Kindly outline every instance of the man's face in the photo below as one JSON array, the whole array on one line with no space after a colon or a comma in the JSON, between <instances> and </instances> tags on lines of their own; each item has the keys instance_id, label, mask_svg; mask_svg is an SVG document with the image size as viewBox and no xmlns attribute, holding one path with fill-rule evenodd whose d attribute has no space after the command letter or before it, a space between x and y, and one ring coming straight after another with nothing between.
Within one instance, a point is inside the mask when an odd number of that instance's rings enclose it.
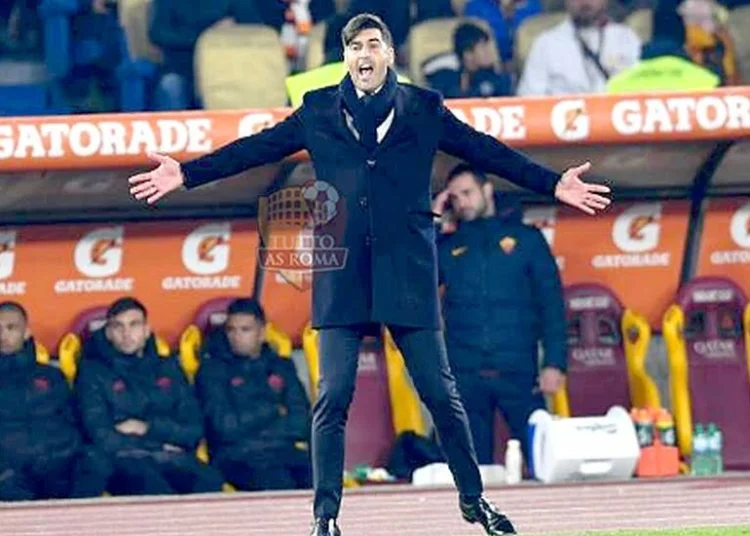
<instances>
[{"instance_id":1,"label":"man's face","mask_svg":"<svg viewBox=\"0 0 750 536\"><path fill-rule=\"evenodd\" d=\"M249 314L233 314L228 316L225 325L225 330L230 346L232 353L238 356L249 357L257 357L260 353L265 336L265 332L263 324L254 316Z\"/></svg>"},{"instance_id":2,"label":"man's face","mask_svg":"<svg viewBox=\"0 0 750 536\"><path fill-rule=\"evenodd\" d=\"M467 72L472 73L484 69L493 68L493 61L492 46L490 40L488 40L478 42L470 51L464 51L463 58L463 66Z\"/></svg>"},{"instance_id":3,"label":"man's face","mask_svg":"<svg viewBox=\"0 0 750 536\"><path fill-rule=\"evenodd\" d=\"M147 321L143 313L138 310L134 309L123 312L109 320L105 329L107 338L119 353L129 355L139 354L145 348L146 342L150 334L150 329Z\"/></svg>"},{"instance_id":4,"label":"man's face","mask_svg":"<svg viewBox=\"0 0 750 536\"><path fill-rule=\"evenodd\" d=\"M487 216L488 210L488 202L489 198L492 194L492 185L488 182L482 187L471 173L464 173L452 179L448 188L452 209L454 213L459 220L470 221Z\"/></svg>"},{"instance_id":5,"label":"man's face","mask_svg":"<svg viewBox=\"0 0 750 536\"><path fill-rule=\"evenodd\" d=\"M566 7L568 13L576 24L580 26L591 26L604 15L606 8L606 0L566 0Z\"/></svg>"},{"instance_id":6,"label":"man's face","mask_svg":"<svg viewBox=\"0 0 750 536\"><path fill-rule=\"evenodd\" d=\"M12 355L18 353L23 347L25 341L29 335L26 323L23 316L20 312L12 310L0 311L0 355Z\"/></svg>"},{"instance_id":7,"label":"man's face","mask_svg":"<svg viewBox=\"0 0 750 536\"><path fill-rule=\"evenodd\" d=\"M355 87L366 93L370 93L383 84L385 80L388 67L392 66L394 61L394 51L392 47L386 44L379 29L365 29L358 34L345 49L344 59Z\"/></svg>"}]
</instances>

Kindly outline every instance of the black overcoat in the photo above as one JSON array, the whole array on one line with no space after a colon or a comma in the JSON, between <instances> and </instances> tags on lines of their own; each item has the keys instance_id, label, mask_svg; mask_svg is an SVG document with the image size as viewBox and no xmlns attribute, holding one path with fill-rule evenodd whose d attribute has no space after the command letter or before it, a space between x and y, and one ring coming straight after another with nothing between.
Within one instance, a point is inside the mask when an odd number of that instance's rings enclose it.
<instances>
[{"instance_id":1,"label":"black overcoat","mask_svg":"<svg viewBox=\"0 0 750 536\"><path fill-rule=\"evenodd\" d=\"M249 168L274 162L303 149L309 151L317 179L331 184L340 196L337 219L328 224L340 230L336 245L348 251L343 269L313 272L312 323L314 328L373 323L437 329L440 325L435 230L431 208L431 184L433 161L438 149L535 192L552 197L559 174L536 163L492 137L477 131L458 119L444 104L439 93L407 84L399 84L396 92L393 122L376 149L369 154L347 124L343 110L343 101L338 85L306 93L302 106L280 123L256 134L239 139L217 150L182 165L185 187L190 189L221 178L235 175Z\"/></svg>"}]
</instances>

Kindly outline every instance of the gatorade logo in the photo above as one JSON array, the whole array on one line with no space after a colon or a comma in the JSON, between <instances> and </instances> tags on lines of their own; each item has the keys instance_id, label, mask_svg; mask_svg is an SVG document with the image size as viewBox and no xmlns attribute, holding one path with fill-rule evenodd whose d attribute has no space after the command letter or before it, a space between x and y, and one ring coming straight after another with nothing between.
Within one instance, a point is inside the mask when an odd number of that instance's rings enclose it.
<instances>
[{"instance_id":1,"label":"gatorade logo","mask_svg":"<svg viewBox=\"0 0 750 536\"><path fill-rule=\"evenodd\" d=\"M269 113L251 113L241 119L238 126L238 133L239 137L244 137L256 134L274 125L274 116Z\"/></svg>"},{"instance_id":2,"label":"gatorade logo","mask_svg":"<svg viewBox=\"0 0 750 536\"><path fill-rule=\"evenodd\" d=\"M578 141L588 138L590 134L590 118L587 112L585 102L583 99L561 101L554 106L551 113L551 122L552 130L559 139L566 141Z\"/></svg>"},{"instance_id":3,"label":"gatorade logo","mask_svg":"<svg viewBox=\"0 0 750 536\"><path fill-rule=\"evenodd\" d=\"M123 255L123 241L124 229L121 225L116 227L100 228L90 232L81 239L77 244L74 251L74 262L77 270L85 276L98 278L114 276L121 270Z\"/></svg>"},{"instance_id":4,"label":"gatorade logo","mask_svg":"<svg viewBox=\"0 0 750 536\"><path fill-rule=\"evenodd\" d=\"M181 253L183 265L193 276L177 275L166 277L162 280L162 289L169 291L221 290L240 290L242 281L242 277L238 275L218 275L229 269L230 253L231 223L224 222L206 224L195 229L187 236L183 242Z\"/></svg>"},{"instance_id":5,"label":"gatorade logo","mask_svg":"<svg viewBox=\"0 0 750 536\"><path fill-rule=\"evenodd\" d=\"M737 210L732 217L730 224L730 234L733 240L738 247L743 248L750 249L750 202L749 202Z\"/></svg>"},{"instance_id":6,"label":"gatorade logo","mask_svg":"<svg viewBox=\"0 0 750 536\"><path fill-rule=\"evenodd\" d=\"M592 265L599 269L638 268L645 267L665 267L670 265L670 252L656 251L660 242L662 203L644 203L633 205L617 217L612 228L612 240L614 245L625 254L605 255L596 255L592 260Z\"/></svg>"},{"instance_id":7,"label":"gatorade logo","mask_svg":"<svg viewBox=\"0 0 750 536\"><path fill-rule=\"evenodd\" d=\"M87 278L57 280L54 285L54 290L56 294L71 293L131 293L134 289L134 279L127 277L113 277L121 271L123 259L124 235L124 226L98 228L88 233L79 240L74 249L73 255L75 268Z\"/></svg>"},{"instance_id":8,"label":"gatorade logo","mask_svg":"<svg viewBox=\"0 0 750 536\"><path fill-rule=\"evenodd\" d=\"M660 220L662 207L660 203L651 203L647 204L637 204L628 209L616 219L612 232L612 238L614 243L621 251L629 253L639 253L653 250L658 246L660 234Z\"/></svg>"},{"instance_id":9,"label":"gatorade logo","mask_svg":"<svg viewBox=\"0 0 750 536\"><path fill-rule=\"evenodd\" d=\"M187 236L183 243L182 258L184 266L191 272L198 275L207 275L216 274L226 270L229 264L231 227L231 223L213 223L199 227Z\"/></svg>"},{"instance_id":10,"label":"gatorade logo","mask_svg":"<svg viewBox=\"0 0 750 536\"><path fill-rule=\"evenodd\" d=\"M750 202L742 206L732 215L729 226L729 233L732 240L739 249L724 251L715 251L711 253L710 258L711 265L750 264Z\"/></svg>"},{"instance_id":11,"label":"gatorade logo","mask_svg":"<svg viewBox=\"0 0 750 536\"><path fill-rule=\"evenodd\" d=\"M17 231L13 230L7 231L0 231L0 280L9 278L13 274L15 261L15 250Z\"/></svg>"}]
</instances>

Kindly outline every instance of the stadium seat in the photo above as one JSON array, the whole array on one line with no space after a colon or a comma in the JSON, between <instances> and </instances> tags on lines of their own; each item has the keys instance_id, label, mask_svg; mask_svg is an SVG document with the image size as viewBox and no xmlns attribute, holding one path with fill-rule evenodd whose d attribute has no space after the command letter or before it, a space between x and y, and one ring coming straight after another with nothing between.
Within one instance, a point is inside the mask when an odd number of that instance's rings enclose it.
<instances>
[{"instance_id":1,"label":"stadium seat","mask_svg":"<svg viewBox=\"0 0 750 536\"><path fill-rule=\"evenodd\" d=\"M422 85L426 83L422 68L425 62L439 55L453 53L452 36L456 28L460 23L469 21L477 24L490 33L492 45L492 51L495 61L499 63L495 42L492 31L487 22L481 19L475 18L452 17L428 20L418 23L411 27L408 36L408 54L409 76L415 85Z\"/></svg>"},{"instance_id":2,"label":"stadium seat","mask_svg":"<svg viewBox=\"0 0 750 536\"><path fill-rule=\"evenodd\" d=\"M387 330L381 341L376 338L365 338L360 353L354 397L350 408L346 436L346 455L345 468L349 469L361 463L376 467L385 467L395 438L402 432L411 431L426 436L425 416L419 399L411 384L403 359ZM313 400L317 397L319 374L318 333L308 325L303 333L303 347L310 371Z\"/></svg>"},{"instance_id":3,"label":"stadium seat","mask_svg":"<svg viewBox=\"0 0 750 536\"><path fill-rule=\"evenodd\" d=\"M552 28L563 21L566 16L565 12L561 11L559 12L543 13L526 18L519 26L516 31L514 56L517 71L521 73L532 46L537 37L545 31Z\"/></svg>"},{"instance_id":4,"label":"stadium seat","mask_svg":"<svg viewBox=\"0 0 750 536\"><path fill-rule=\"evenodd\" d=\"M158 67L163 63L163 56L161 50L152 43L148 37L151 6L153 0L119 0L118 5L120 24L124 33L123 53L124 61L119 67L118 73L120 84L121 111L126 112L143 111L149 109L149 90L158 71Z\"/></svg>"},{"instance_id":5,"label":"stadium seat","mask_svg":"<svg viewBox=\"0 0 750 536\"><path fill-rule=\"evenodd\" d=\"M626 17L624 23L633 30L639 38L643 44L647 43L652 40L653 32L653 11L650 9L643 8L635 11Z\"/></svg>"},{"instance_id":6,"label":"stadium seat","mask_svg":"<svg viewBox=\"0 0 750 536\"><path fill-rule=\"evenodd\" d=\"M231 296L212 299L204 303L198 311L192 324L185 329L181 336L179 346L181 365L188 379L192 383L199 368L199 352L206 334L209 330L222 325L226 319L226 308L237 297ZM287 359L291 357L293 348L291 339L285 334L276 328L270 321L266 323L266 340L278 355Z\"/></svg>"},{"instance_id":7,"label":"stadium seat","mask_svg":"<svg viewBox=\"0 0 750 536\"><path fill-rule=\"evenodd\" d=\"M74 319L68 332L62 338L58 346L58 358L61 370L70 384L74 381L77 372L78 362L84 341L90 334L104 326L106 322L106 314L107 306L96 306L83 311ZM157 351L161 357L167 358L170 354L170 347L163 338L156 336Z\"/></svg>"},{"instance_id":8,"label":"stadium seat","mask_svg":"<svg viewBox=\"0 0 750 536\"><path fill-rule=\"evenodd\" d=\"M38 11L42 24L45 64L49 75L55 79L63 79L69 72L73 64L72 52L73 48L71 24L72 17L79 9L80 2L76 0L43 0L39 3Z\"/></svg>"},{"instance_id":9,"label":"stadium seat","mask_svg":"<svg viewBox=\"0 0 750 536\"><path fill-rule=\"evenodd\" d=\"M35 340L35 345L36 361L38 364L49 365L51 361L50 355L48 351L44 345L36 341Z\"/></svg>"},{"instance_id":10,"label":"stadium seat","mask_svg":"<svg viewBox=\"0 0 750 536\"><path fill-rule=\"evenodd\" d=\"M750 82L750 34L747 29L750 28L750 6L744 5L732 9L729 13L729 30L735 44L739 71L745 83Z\"/></svg>"},{"instance_id":11,"label":"stadium seat","mask_svg":"<svg viewBox=\"0 0 750 536\"><path fill-rule=\"evenodd\" d=\"M683 456L690 457L692 450L693 423L715 422L723 432L724 444L723 453L725 469L750 470L750 305L742 289L729 279L717 277L701 277L694 279L680 289L675 300L664 315L663 330L668 355L672 403L680 451Z\"/></svg>"},{"instance_id":12,"label":"stadium seat","mask_svg":"<svg viewBox=\"0 0 750 536\"><path fill-rule=\"evenodd\" d=\"M553 396L553 412L561 416L581 416L604 415L612 405L620 405L626 408L635 407L661 407L660 397L656 385L646 372L645 363L651 334L647 321L632 311L625 309L619 299L609 288L596 284L576 284L564 288L568 327L568 372L565 387Z\"/></svg>"},{"instance_id":13,"label":"stadium seat","mask_svg":"<svg viewBox=\"0 0 750 536\"><path fill-rule=\"evenodd\" d=\"M278 32L269 26L250 24L234 24L211 27L200 36L196 45L195 60L196 89L204 108L214 110L281 107L287 105L287 96L285 82L289 69Z\"/></svg>"}]
</instances>

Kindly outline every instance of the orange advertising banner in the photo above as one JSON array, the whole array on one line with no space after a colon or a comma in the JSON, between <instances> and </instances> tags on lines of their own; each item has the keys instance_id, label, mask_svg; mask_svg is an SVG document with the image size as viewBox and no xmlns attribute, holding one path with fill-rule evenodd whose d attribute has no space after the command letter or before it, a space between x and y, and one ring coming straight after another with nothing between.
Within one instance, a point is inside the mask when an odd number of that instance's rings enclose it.
<instances>
[{"instance_id":1,"label":"orange advertising banner","mask_svg":"<svg viewBox=\"0 0 750 536\"><path fill-rule=\"evenodd\" d=\"M624 305L645 316L654 329L660 330L662 316L677 292L688 224L689 204L682 201L615 204L612 209L594 218L566 209L555 207L532 207L525 212L525 220L540 227L555 254L564 284L595 282L608 286L620 297Z\"/></svg>"},{"instance_id":2,"label":"orange advertising banner","mask_svg":"<svg viewBox=\"0 0 750 536\"><path fill-rule=\"evenodd\" d=\"M637 143L665 141L737 139L750 137L750 87L728 87L705 92L689 92L530 98L495 98L445 101L447 106L457 117L481 131L517 147L545 146L578 143ZM129 167L145 165L148 150L169 154L181 160L192 158L216 149L240 137L253 134L282 120L292 111L288 107L262 110L119 114L8 118L0 121L0 172Z\"/></svg>"},{"instance_id":3,"label":"orange advertising banner","mask_svg":"<svg viewBox=\"0 0 750 536\"><path fill-rule=\"evenodd\" d=\"M750 197L738 197L709 201L705 215L705 219L702 231L697 276L721 276L730 278L740 286L750 297Z\"/></svg>"},{"instance_id":4,"label":"orange advertising banner","mask_svg":"<svg viewBox=\"0 0 750 536\"><path fill-rule=\"evenodd\" d=\"M109 225L32 226L0 229L0 300L11 299L21 302L29 311L34 335L54 353L60 339L78 313L91 307L106 305L124 295L136 296L148 307L153 329L174 345L181 333L190 323L199 306L208 299L228 295L249 295L253 290L256 267L257 231L254 221L226 221L138 223Z\"/></svg>"}]
</instances>

